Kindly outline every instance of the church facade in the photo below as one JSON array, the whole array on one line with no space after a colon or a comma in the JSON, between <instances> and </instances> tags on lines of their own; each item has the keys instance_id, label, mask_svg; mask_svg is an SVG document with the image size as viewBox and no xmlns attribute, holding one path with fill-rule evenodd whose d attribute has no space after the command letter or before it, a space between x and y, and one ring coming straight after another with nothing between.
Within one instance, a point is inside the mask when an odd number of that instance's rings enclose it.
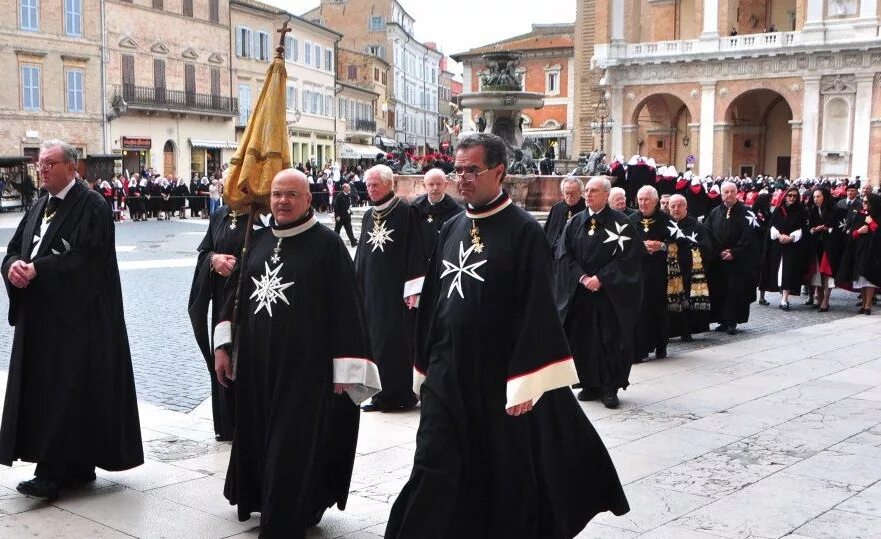
<instances>
[{"instance_id":1,"label":"church facade","mask_svg":"<svg viewBox=\"0 0 881 539\"><path fill-rule=\"evenodd\" d=\"M594 8L595 35L590 63L580 61L578 77L594 76L599 72L614 123L611 135L611 154L653 156L658 164L669 164L704 175L768 175L801 178L859 176L877 183L881 172L881 40L879 36L879 2L875 0L719 0L598 0L580 3L579 9Z\"/></svg>"}]
</instances>

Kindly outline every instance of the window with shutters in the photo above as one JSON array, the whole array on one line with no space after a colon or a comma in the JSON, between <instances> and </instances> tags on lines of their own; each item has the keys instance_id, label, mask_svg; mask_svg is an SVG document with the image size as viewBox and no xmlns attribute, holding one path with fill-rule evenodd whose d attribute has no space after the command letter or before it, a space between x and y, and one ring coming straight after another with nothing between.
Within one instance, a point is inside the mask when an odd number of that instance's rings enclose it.
<instances>
[{"instance_id":1,"label":"window with shutters","mask_svg":"<svg viewBox=\"0 0 881 539\"><path fill-rule=\"evenodd\" d=\"M219 23L219 0L209 0L209 18L210 22L215 23Z\"/></svg>"},{"instance_id":2,"label":"window with shutters","mask_svg":"<svg viewBox=\"0 0 881 539\"><path fill-rule=\"evenodd\" d=\"M285 36L285 62L293 62L293 37L289 36Z\"/></svg>"},{"instance_id":3,"label":"window with shutters","mask_svg":"<svg viewBox=\"0 0 881 539\"><path fill-rule=\"evenodd\" d=\"M328 95L325 95L325 101L324 114L328 116L333 117L333 111L332 96Z\"/></svg>"},{"instance_id":4,"label":"window with shutters","mask_svg":"<svg viewBox=\"0 0 881 539\"><path fill-rule=\"evenodd\" d=\"M39 0L20 0L20 7L19 11L20 19L20 27L22 30L35 31L39 31Z\"/></svg>"},{"instance_id":5,"label":"window with shutters","mask_svg":"<svg viewBox=\"0 0 881 539\"><path fill-rule=\"evenodd\" d=\"M37 111L41 109L41 67L36 65L21 65L21 81L22 103L22 109L30 111Z\"/></svg>"},{"instance_id":6,"label":"window with shutters","mask_svg":"<svg viewBox=\"0 0 881 539\"><path fill-rule=\"evenodd\" d=\"M196 92L195 64L185 64L185 91L188 97L188 101Z\"/></svg>"},{"instance_id":7,"label":"window with shutters","mask_svg":"<svg viewBox=\"0 0 881 539\"><path fill-rule=\"evenodd\" d=\"M85 111L84 104L84 70L80 69L66 69L66 107L68 112L81 113Z\"/></svg>"},{"instance_id":8,"label":"window with shutters","mask_svg":"<svg viewBox=\"0 0 881 539\"><path fill-rule=\"evenodd\" d=\"M261 31L256 32L257 42L257 59L264 61L269 61L270 57L269 44L269 36L267 32Z\"/></svg>"},{"instance_id":9,"label":"window with shutters","mask_svg":"<svg viewBox=\"0 0 881 539\"><path fill-rule=\"evenodd\" d=\"M379 74L380 72L378 68L376 67L375 66L373 71L374 81L378 82L380 79Z\"/></svg>"},{"instance_id":10,"label":"window with shutters","mask_svg":"<svg viewBox=\"0 0 881 539\"><path fill-rule=\"evenodd\" d=\"M166 95L166 80L165 61L162 59L154 58L154 79L155 95L157 102L164 102Z\"/></svg>"},{"instance_id":11,"label":"window with shutters","mask_svg":"<svg viewBox=\"0 0 881 539\"><path fill-rule=\"evenodd\" d=\"M134 56L130 54L121 54L122 82L123 98L126 99L133 97L134 93L135 76L134 69Z\"/></svg>"},{"instance_id":12,"label":"window with shutters","mask_svg":"<svg viewBox=\"0 0 881 539\"><path fill-rule=\"evenodd\" d=\"M164 7L164 1L162 0L152 0L152 8L162 10Z\"/></svg>"},{"instance_id":13,"label":"window with shutters","mask_svg":"<svg viewBox=\"0 0 881 539\"><path fill-rule=\"evenodd\" d=\"M236 31L236 55L243 58L249 58L253 57L252 50L252 33L251 28L239 26Z\"/></svg>"},{"instance_id":14,"label":"window with shutters","mask_svg":"<svg viewBox=\"0 0 881 539\"><path fill-rule=\"evenodd\" d=\"M370 16L368 22L368 27L370 32L379 32L385 30L385 20L383 16Z\"/></svg>"},{"instance_id":15,"label":"window with shutters","mask_svg":"<svg viewBox=\"0 0 881 539\"><path fill-rule=\"evenodd\" d=\"M333 51L329 49L325 51L325 71L334 72Z\"/></svg>"},{"instance_id":16,"label":"window with shutters","mask_svg":"<svg viewBox=\"0 0 881 539\"><path fill-rule=\"evenodd\" d=\"M386 72L382 72L381 77L381 81L383 85L387 85L387 74Z\"/></svg>"},{"instance_id":17,"label":"window with shutters","mask_svg":"<svg viewBox=\"0 0 881 539\"><path fill-rule=\"evenodd\" d=\"M322 57L322 50L321 46L316 44L314 47L314 67L317 69L321 69Z\"/></svg>"},{"instance_id":18,"label":"window with shutters","mask_svg":"<svg viewBox=\"0 0 881 539\"><path fill-rule=\"evenodd\" d=\"M294 38L292 44L292 61L294 62L298 62L299 60L299 43L298 39Z\"/></svg>"},{"instance_id":19,"label":"window with shutters","mask_svg":"<svg viewBox=\"0 0 881 539\"><path fill-rule=\"evenodd\" d=\"M308 42L304 42L304 63L307 65L311 65L312 61L312 45Z\"/></svg>"},{"instance_id":20,"label":"window with shutters","mask_svg":"<svg viewBox=\"0 0 881 539\"><path fill-rule=\"evenodd\" d=\"M221 93L221 72L219 68L210 68L211 89L210 91L212 96L219 96Z\"/></svg>"},{"instance_id":21,"label":"window with shutters","mask_svg":"<svg viewBox=\"0 0 881 539\"><path fill-rule=\"evenodd\" d=\"M292 85L288 85L286 89L286 106L287 110L295 110L296 106L296 88Z\"/></svg>"},{"instance_id":22,"label":"window with shutters","mask_svg":"<svg viewBox=\"0 0 881 539\"><path fill-rule=\"evenodd\" d=\"M83 18L83 0L64 0L64 26L65 34L69 36L82 36L83 26L82 22Z\"/></svg>"},{"instance_id":23,"label":"window with shutters","mask_svg":"<svg viewBox=\"0 0 881 539\"><path fill-rule=\"evenodd\" d=\"M193 10L193 0L182 0L182 13L184 16L188 16L192 17L194 13Z\"/></svg>"},{"instance_id":24,"label":"window with shutters","mask_svg":"<svg viewBox=\"0 0 881 539\"><path fill-rule=\"evenodd\" d=\"M251 90L249 85L240 82L238 96L239 106L239 125L246 125L251 113Z\"/></svg>"},{"instance_id":25,"label":"window with shutters","mask_svg":"<svg viewBox=\"0 0 881 539\"><path fill-rule=\"evenodd\" d=\"M356 80L357 78L357 66L353 65L348 65L347 68L347 78L350 80Z\"/></svg>"}]
</instances>

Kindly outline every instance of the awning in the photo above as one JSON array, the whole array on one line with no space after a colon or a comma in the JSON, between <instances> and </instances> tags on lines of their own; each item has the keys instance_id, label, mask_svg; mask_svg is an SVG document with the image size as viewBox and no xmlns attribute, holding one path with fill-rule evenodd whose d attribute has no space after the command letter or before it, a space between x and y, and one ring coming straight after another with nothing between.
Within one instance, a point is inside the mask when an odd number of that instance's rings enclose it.
<instances>
[{"instance_id":1,"label":"awning","mask_svg":"<svg viewBox=\"0 0 881 539\"><path fill-rule=\"evenodd\" d=\"M237 142L225 141L201 140L190 138L190 143L193 148L223 149L237 149Z\"/></svg>"},{"instance_id":2,"label":"awning","mask_svg":"<svg viewBox=\"0 0 881 539\"><path fill-rule=\"evenodd\" d=\"M376 143L379 144L389 147L395 147L397 146L397 142L395 140L379 136L376 136Z\"/></svg>"},{"instance_id":3,"label":"awning","mask_svg":"<svg viewBox=\"0 0 881 539\"><path fill-rule=\"evenodd\" d=\"M526 130L522 133L524 138L542 139L559 138L563 138L571 135L573 133L569 130Z\"/></svg>"},{"instance_id":4,"label":"awning","mask_svg":"<svg viewBox=\"0 0 881 539\"><path fill-rule=\"evenodd\" d=\"M339 157L345 159L375 159L378 154L386 155L386 152L375 146L351 143L344 143L342 145Z\"/></svg>"}]
</instances>

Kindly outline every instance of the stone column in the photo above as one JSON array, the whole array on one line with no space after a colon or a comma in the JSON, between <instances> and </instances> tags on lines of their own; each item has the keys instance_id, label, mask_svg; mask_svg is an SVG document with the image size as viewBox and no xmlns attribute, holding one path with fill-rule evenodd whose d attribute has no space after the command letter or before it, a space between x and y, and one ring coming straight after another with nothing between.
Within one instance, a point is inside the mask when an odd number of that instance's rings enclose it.
<instances>
[{"instance_id":1,"label":"stone column","mask_svg":"<svg viewBox=\"0 0 881 539\"><path fill-rule=\"evenodd\" d=\"M695 166L690 170L694 171L699 170L697 160L699 156L700 140L700 130L701 124L698 122L688 123L689 145L687 149L686 155L683 159L683 163L688 155L695 155ZM688 171L687 167L681 170L680 172Z\"/></svg>"},{"instance_id":2,"label":"stone column","mask_svg":"<svg viewBox=\"0 0 881 539\"><path fill-rule=\"evenodd\" d=\"M878 0L861 0L859 18L854 25L863 36L870 38L877 36L879 22L878 13Z\"/></svg>"},{"instance_id":3,"label":"stone column","mask_svg":"<svg viewBox=\"0 0 881 539\"><path fill-rule=\"evenodd\" d=\"M852 141L851 175L855 176L860 175L863 179L867 178L869 167L869 155L871 126L868 120L871 116L872 108L872 99L874 78L874 74L862 74L855 77L856 91L854 107L854 127Z\"/></svg>"},{"instance_id":4,"label":"stone column","mask_svg":"<svg viewBox=\"0 0 881 539\"><path fill-rule=\"evenodd\" d=\"M698 172L702 175L715 174L714 151L715 96L716 86L715 81L701 83L700 131L698 167ZM711 1L706 4L714 4Z\"/></svg>"},{"instance_id":5,"label":"stone column","mask_svg":"<svg viewBox=\"0 0 881 539\"><path fill-rule=\"evenodd\" d=\"M703 1L703 29L699 39L706 39L710 40L719 38L719 31L718 27L719 19L719 2L709 1Z\"/></svg>"},{"instance_id":6,"label":"stone column","mask_svg":"<svg viewBox=\"0 0 881 539\"><path fill-rule=\"evenodd\" d=\"M806 0L807 4L805 22L802 30L801 39L805 42L821 42L824 38L823 32L824 22L824 4L826 0Z\"/></svg>"},{"instance_id":7,"label":"stone column","mask_svg":"<svg viewBox=\"0 0 881 539\"><path fill-rule=\"evenodd\" d=\"M609 91L609 105L610 115L614 122L608 147L608 155L623 154L622 124L624 120L623 93L623 87L619 86L613 86Z\"/></svg>"},{"instance_id":8,"label":"stone column","mask_svg":"<svg viewBox=\"0 0 881 539\"><path fill-rule=\"evenodd\" d=\"M621 154L624 156L625 162L633 155L637 154L639 150L636 139L638 132L638 125L629 124L631 125L622 125L622 136L623 142Z\"/></svg>"},{"instance_id":9,"label":"stone column","mask_svg":"<svg viewBox=\"0 0 881 539\"><path fill-rule=\"evenodd\" d=\"M610 0L610 13L609 13L611 24L610 40L612 43L625 41L624 30L625 7L624 6L625 0Z\"/></svg>"},{"instance_id":10,"label":"stone column","mask_svg":"<svg viewBox=\"0 0 881 539\"><path fill-rule=\"evenodd\" d=\"M715 144L714 150L716 155L715 166L713 170L714 176L727 176L739 174L740 170L733 170L732 166L733 154L732 141L733 143L732 126L723 121L713 125L713 133Z\"/></svg>"},{"instance_id":11,"label":"stone column","mask_svg":"<svg viewBox=\"0 0 881 539\"><path fill-rule=\"evenodd\" d=\"M871 130L870 159L868 177L872 181L873 185L878 186L881 182L881 118L876 118L870 121Z\"/></svg>"},{"instance_id":12,"label":"stone column","mask_svg":"<svg viewBox=\"0 0 881 539\"><path fill-rule=\"evenodd\" d=\"M797 120L790 120L789 124L791 128L790 173L790 179L800 178L801 162L801 150L802 122Z\"/></svg>"},{"instance_id":13,"label":"stone column","mask_svg":"<svg viewBox=\"0 0 881 539\"><path fill-rule=\"evenodd\" d=\"M818 140L820 96L820 77L804 77L804 93L802 111L803 111L801 141L802 139L800 172L802 178L817 178L817 170Z\"/></svg>"}]
</instances>

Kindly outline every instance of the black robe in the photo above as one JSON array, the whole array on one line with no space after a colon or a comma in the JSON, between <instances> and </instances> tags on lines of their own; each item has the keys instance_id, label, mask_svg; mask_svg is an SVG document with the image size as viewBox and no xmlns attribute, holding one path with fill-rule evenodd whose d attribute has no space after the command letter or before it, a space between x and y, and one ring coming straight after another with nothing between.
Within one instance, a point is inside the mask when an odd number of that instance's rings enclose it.
<instances>
[{"instance_id":1,"label":"black robe","mask_svg":"<svg viewBox=\"0 0 881 539\"><path fill-rule=\"evenodd\" d=\"M578 381L553 301L550 251L538 222L503 195L489 211L456 215L442 230L426 279L419 319L419 342L416 367L422 402L414 464L410 478L393 505L385 538L485 538L524 537L550 539L574 537L597 512L626 513L629 509L613 465L603 444L567 386ZM540 397L533 410L520 417L507 416L505 408ZM472 224L476 226L482 248L479 253L472 241Z\"/></svg>"},{"instance_id":2,"label":"black robe","mask_svg":"<svg viewBox=\"0 0 881 539\"><path fill-rule=\"evenodd\" d=\"M572 206L567 205L565 201L559 201L552 206L545 222L543 230L553 253L556 249L557 243L567 222L575 215L584 210L586 206L583 198L579 197L578 202Z\"/></svg>"},{"instance_id":3,"label":"black robe","mask_svg":"<svg viewBox=\"0 0 881 539\"><path fill-rule=\"evenodd\" d=\"M668 302L668 337L680 337L686 334L691 335L708 331L711 317L711 307L707 279L707 273L717 251L715 239L708 229L692 216L688 215L677 223L682 237L676 244L677 259L682 279L683 298L678 306Z\"/></svg>"},{"instance_id":4,"label":"black robe","mask_svg":"<svg viewBox=\"0 0 881 539\"><path fill-rule=\"evenodd\" d=\"M427 254L431 253L436 242L441 229L445 223L458 213L462 212L465 209L449 196L445 195L437 204L431 204L428 200L427 195L421 195L414 200L413 205L417 212L423 247Z\"/></svg>"},{"instance_id":5,"label":"black robe","mask_svg":"<svg viewBox=\"0 0 881 539\"><path fill-rule=\"evenodd\" d=\"M407 308L403 298L420 293L427 263L420 232L417 211L405 201L393 197L387 204L398 204L376 230L373 217L378 207L369 209L363 217L360 241L355 260L356 272L363 295L372 350L381 376L383 391L373 399L375 404L395 408L412 406L416 402L412 390L412 371L413 363L412 336L416 310ZM392 207L382 205L384 211Z\"/></svg>"},{"instance_id":6,"label":"black robe","mask_svg":"<svg viewBox=\"0 0 881 539\"><path fill-rule=\"evenodd\" d=\"M211 381L212 407L215 433L221 440L232 440L235 424L235 414L234 387L225 388L217 382L214 369L214 357L209 328L213 328L219 321L220 312L222 308L227 279L212 270L210 261L213 254L228 254L240 259L245 236L248 218L248 214L237 214L234 219L229 206L223 205L211 217L206 234L198 248L198 258L189 297L188 312L196 341L205 361ZM265 223L258 218L256 227L261 228ZM209 302L211 306L211 315L209 320L208 315Z\"/></svg>"},{"instance_id":7,"label":"black robe","mask_svg":"<svg viewBox=\"0 0 881 539\"><path fill-rule=\"evenodd\" d=\"M364 314L350 256L339 237L311 217L303 224L280 231L268 228L255 232L253 246L246 260L239 329L237 334L238 362L236 385L236 427L224 491L225 498L238 507L239 520L247 520L252 512L261 512L260 538L304 538L307 519L334 504L345 509L355 454L360 414L357 405L378 389L378 373L372 361L364 321ZM239 269L229 277L221 323L215 328L215 346L227 344ZM349 394L334 395L333 383L356 383ZM274 260L279 240L276 233L285 234Z\"/></svg>"},{"instance_id":8,"label":"black robe","mask_svg":"<svg viewBox=\"0 0 881 539\"><path fill-rule=\"evenodd\" d=\"M730 249L734 259L726 261L719 256L715 257L709 268L709 280L713 319L722 323L744 323L748 321L750 306L756 299L756 290L761 259L759 249L761 228L754 212L738 201L729 209L722 205L712 209L705 222L707 227L717 241L718 253Z\"/></svg>"},{"instance_id":9,"label":"black robe","mask_svg":"<svg viewBox=\"0 0 881 539\"><path fill-rule=\"evenodd\" d=\"M144 462L134 381L123 308L111 212L101 195L76 182L60 204L35 253L33 238L39 234L48 196L42 196L24 216L10 242L1 268L9 297L9 324L15 326L0 437L0 464L11 465L16 458L29 462L78 463L115 471L133 468ZM33 263L38 274L24 290L14 287L8 280L9 267L18 259Z\"/></svg>"},{"instance_id":10,"label":"black robe","mask_svg":"<svg viewBox=\"0 0 881 539\"><path fill-rule=\"evenodd\" d=\"M804 279L810 246L810 240L806 229L807 213L799 202L789 207L781 205L772 212L765 245L765 255L762 260L764 267L761 273L762 278L759 283L759 289L766 291L788 290L793 295L799 296ZM784 245L778 240L781 234L791 235L795 241Z\"/></svg>"},{"instance_id":11,"label":"black robe","mask_svg":"<svg viewBox=\"0 0 881 539\"><path fill-rule=\"evenodd\" d=\"M643 250L640 264L642 273L643 287L642 302L636 326L634 344L634 355L637 360L644 358L650 353L659 350L665 350L667 341L667 248L653 253ZM632 241L660 241L666 245L678 241L680 234L679 228L673 222L671 216L657 209L651 216L645 217L639 210L629 217L639 236Z\"/></svg>"},{"instance_id":12,"label":"black robe","mask_svg":"<svg viewBox=\"0 0 881 539\"><path fill-rule=\"evenodd\" d=\"M864 208L854 213L847 230L850 238L844 250L835 283L850 290L861 277L876 286L881 286L881 232L877 218L870 224L868 220L869 216ZM870 232L863 234L856 233L860 228L869 223Z\"/></svg>"},{"instance_id":13,"label":"black robe","mask_svg":"<svg viewBox=\"0 0 881 539\"><path fill-rule=\"evenodd\" d=\"M576 364L580 381L584 388L626 388L634 356L633 337L642 302L643 284L641 261L645 248L632 224L625 215L606 206L592 217L587 209L569 221L558 244L556 271L556 302ZM596 292L588 291L579 281L583 275L599 277L601 288Z\"/></svg>"}]
</instances>

